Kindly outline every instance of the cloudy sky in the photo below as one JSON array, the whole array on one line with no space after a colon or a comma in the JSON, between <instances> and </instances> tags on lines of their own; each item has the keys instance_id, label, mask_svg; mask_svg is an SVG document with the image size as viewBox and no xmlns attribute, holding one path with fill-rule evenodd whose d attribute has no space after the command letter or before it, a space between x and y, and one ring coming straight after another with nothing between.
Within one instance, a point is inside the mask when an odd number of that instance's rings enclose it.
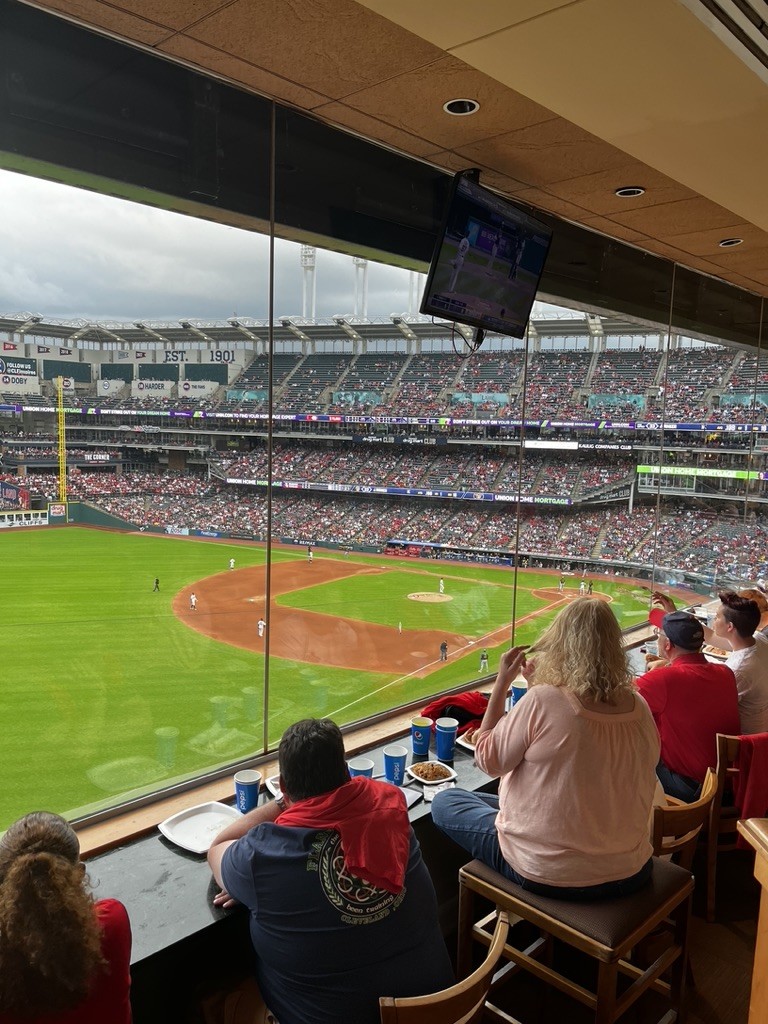
<instances>
[{"instance_id":1,"label":"cloudy sky","mask_svg":"<svg viewBox=\"0 0 768 1024\"><path fill-rule=\"evenodd\" d=\"M0 247L0 313L30 312L47 317L96 320L176 319L225 319L233 314L263 318L267 315L267 241L264 236L13 173L0 171L0 220L3 243ZM317 316L322 317L353 312L355 280L352 258L329 252L317 251ZM373 317L408 311L408 271L371 263L368 272L368 315ZM277 241L275 315L302 315L302 277L298 244Z\"/></svg>"},{"instance_id":2,"label":"cloudy sky","mask_svg":"<svg viewBox=\"0 0 768 1024\"><path fill-rule=\"evenodd\" d=\"M264 236L11 172L0 171L0 315L27 312L47 318L108 321L203 319L224 320L234 315L267 318L268 244ZM353 313L355 306L355 270L350 256L317 250L317 317ZM409 311L409 271L369 262L368 279L368 317L381 317ZM276 244L275 316L302 315L302 276L299 245L279 239ZM424 280L421 276L414 293L416 313ZM541 305L542 312L558 308Z\"/></svg>"}]
</instances>

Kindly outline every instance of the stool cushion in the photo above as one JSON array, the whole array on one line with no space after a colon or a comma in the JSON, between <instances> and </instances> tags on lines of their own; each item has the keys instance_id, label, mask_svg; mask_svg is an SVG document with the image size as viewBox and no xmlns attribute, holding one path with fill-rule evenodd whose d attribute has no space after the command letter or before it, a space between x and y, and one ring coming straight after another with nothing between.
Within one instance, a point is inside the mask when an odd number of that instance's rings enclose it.
<instances>
[{"instance_id":1,"label":"stool cushion","mask_svg":"<svg viewBox=\"0 0 768 1024\"><path fill-rule=\"evenodd\" d=\"M505 894L518 904L528 905L606 947L612 949L619 947L660 907L672 897L678 894L682 900L693 889L693 878L690 872L664 860L654 858L651 880L635 893L623 897L585 902L561 900L530 893L478 860L474 860L461 869L460 876L467 876L470 887L472 877L498 890L498 906L524 917L524 912L504 900Z\"/></svg>"}]
</instances>

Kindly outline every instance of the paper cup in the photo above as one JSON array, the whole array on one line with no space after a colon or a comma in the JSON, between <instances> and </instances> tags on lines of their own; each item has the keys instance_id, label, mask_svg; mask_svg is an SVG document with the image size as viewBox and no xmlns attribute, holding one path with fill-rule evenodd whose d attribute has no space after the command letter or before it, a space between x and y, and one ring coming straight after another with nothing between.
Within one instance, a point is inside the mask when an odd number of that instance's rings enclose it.
<instances>
[{"instance_id":1,"label":"paper cup","mask_svg":"<svg viewBox=\"0 0 768 1024\"><path fill-rule=\"evenodd\" d=\"M374 763L371 759L363 757L349 759L347 763L350 777L363 776L372 778L374 770Z\"/></svg>"},{"instance_id":2,"label":"paper cup","mask_svg":"<svg viewBox=\"0 0 768 1024\"><path fill-rule=\"evenodd\" d=\"M524 697L527 693L527 686L523 687L513 686L511 692L512 697L511 702L512 706L518 703L518 701Z\"/></svg>"},{"instance_id":3,"label":"paper cup","mask_svg":"<svg viewBox=\"0 0 768 1024\"><path fill-rule=\"evenodd\" d=\"M237 809L244 814L256 808L258 804L261 777L261 773L255 770L243 770L236 773L234 777L235 789L235 804Z\"/></svg>"},{"instance_id":4,"label":"paper cup","mask_svg":"<svg viewBox=\"0 0 768 1024\"><path fill-rule=\"evenodd\" d=\"M405 769L407 754L407 748L400 745L391 745L384 748L383 752L384 756L384 763L385 777L387 781L396 785L402 786L404 782Z\"/></svg>"},{"instance_id":5,"label":"paper cup","mask_svg":"<svg viewBox=\"0 0 768 1024\"><path fill-rule=\"evenodd\" d=\"M427 717L419 716L413 718L411 722L411 733L413 754L419 756L428 754L430 744L431 728L433 724L433 720Z\"/></svg>"},{"instance_id":6,"label":"paper cup","mask_svg":"<svg viewBox=\"0 0 768 1024\"><path fill-rule=\"evenodd\" d=\"M436 728L436 750L438 760L445 761L452 761L454 757L455 744L459 722L454 718L446 717L437 719L435 724Z\"/></svg>"}]
</instances>

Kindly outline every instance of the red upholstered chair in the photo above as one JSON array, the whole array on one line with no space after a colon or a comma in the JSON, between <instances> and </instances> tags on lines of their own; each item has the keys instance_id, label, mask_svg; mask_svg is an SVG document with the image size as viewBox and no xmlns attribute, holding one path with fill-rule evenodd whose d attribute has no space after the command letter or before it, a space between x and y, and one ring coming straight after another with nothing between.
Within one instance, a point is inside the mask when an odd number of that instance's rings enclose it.
<instances>
[{"instance_id":1,"label":"red upholstered chair","mask_svg":"<svg viewBox=\"0 0 768 1024\"><path fill-rule=\"evenodd\" d=\"M742 817L763 817L768 809L768 732L746 737L717 734L717 787L711 808L707 831L706 885L707 891L706 912L707 920L711 922L715 920L717 858L719 853L736 850L738 841L737 822ZM742 747L742 739L749 743L752 755L750 772L747 776Z\"/></svg>"}]
</instances>

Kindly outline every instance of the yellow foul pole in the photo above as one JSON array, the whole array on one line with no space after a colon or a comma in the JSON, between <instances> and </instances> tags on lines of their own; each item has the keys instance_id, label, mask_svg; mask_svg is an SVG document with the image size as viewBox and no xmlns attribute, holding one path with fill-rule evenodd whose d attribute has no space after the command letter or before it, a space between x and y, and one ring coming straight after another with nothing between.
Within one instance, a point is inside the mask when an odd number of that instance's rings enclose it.
<instances>
[{"instance_id":1,"label":"yellow foul pole","mask_svg":"<svg viewBox=\"0 0 768 1024\"><path fill-rule=\"evenodd\" d=\"M67 502L66 445L66 427L64 405L63 377L59 376L56 380L57 400L57 427L58 449L58 502Z\"/></svg>"}]
</instances>

